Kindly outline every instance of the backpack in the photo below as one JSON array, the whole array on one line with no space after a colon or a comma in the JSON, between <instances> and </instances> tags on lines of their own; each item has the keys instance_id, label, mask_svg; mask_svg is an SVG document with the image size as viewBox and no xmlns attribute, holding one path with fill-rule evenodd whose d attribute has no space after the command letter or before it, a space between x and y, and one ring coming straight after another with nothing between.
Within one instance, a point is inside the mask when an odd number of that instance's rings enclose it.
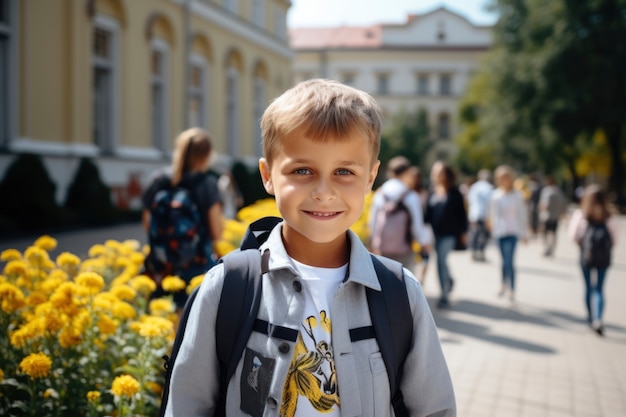
<instances>
[{"instance_id":1,"label":"backpack","mask_svg":"<svg viewBox=\"0 0 626 417\"><path fill-rule=\"evenodd\" d=\"M584 267L593 268L598 268L602 269L607 268L611 263L612 238L605 222L596 223L590 221L580 242L581 248L581 262Z\"/></svg>"},{"instance_id":2,"label":"backpack","mask_svg":"<svg viewBox=\"0 0 626 417\"><path fill-rule=\"evenodd\" d=\"M412 252L411 216L409 211L403 201L411 190L407 190L399 197L397 201L391 199L383 193L384 203L377 213L371 243L371 248L374 252L386 255L404 255Z\"/></svg>"},{"instance_id":3,"label":"backpack","mask_svg":"<svg viewBox=\"0 0 626 417\"><path fill-rule=\"evenodd\" d=\"M196 176L187 184L180 184L172 186L169 177L162 178L163 186L154 196L150 206L151 215L148 236L150 248L150 253L146 259L146 268L148 272L159 277L178 274L189 269L193 265L211 265L212 246L207 231L206 222L195 199L193 193L203 176Z\"/></svg>"},{"instance_id":4,"label":"backpack","mask_svg":"<svg viewBox=\"0 0 626 417\"><path fill-rule=\"evenodd\" d=\"M298 331L269 323L257 318L262 292L262 274L267 271L268 249L262 255L258 248L267 238L272 228L283 219L276 217L265 217L251 224L247 230L239 250L226 255L220 260L224 265L225 276L216 319L216 348L220 370L220 389L215 416L225 416L226 391L230 380L235 371L252 331L260 332L269 336L293 342L297 339ZM372 326L350 329L349 334L352 342L373 338L377 340L388 374L393 407L396 417L409 417L399 385L401 380L403 365L411 347L413 335L413 322L401 264L386 258L372 255L372 260L383 291L377 291L365 288L372 322ZM184 334L190 310L200 287L192 292L183 309L171 354L164 356L165 379L159 416L164 416L169 394L171 374Z\"/></svg>"}]
</instances>

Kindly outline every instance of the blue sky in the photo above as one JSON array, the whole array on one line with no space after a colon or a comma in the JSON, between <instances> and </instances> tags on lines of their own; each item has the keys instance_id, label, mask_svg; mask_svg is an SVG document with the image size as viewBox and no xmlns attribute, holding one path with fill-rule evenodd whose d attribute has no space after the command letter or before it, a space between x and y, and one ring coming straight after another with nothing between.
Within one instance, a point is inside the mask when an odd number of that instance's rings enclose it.
<instances>
[{"instance_id":1,"label":"blue sky","mask_svg":"<svg viewBox=\"0 0 626 417\"><path fill-rule=\"evenodd\" d=\"M478 25L493 24L496 19L495 15L484 10L490 0L291 0L292 4L287 19L288 27L318 27L348 25L355 26L379 23L403 23L409 13L423 13L444 6L466 17L473 23Z\"/></svg>"}]
</instances>

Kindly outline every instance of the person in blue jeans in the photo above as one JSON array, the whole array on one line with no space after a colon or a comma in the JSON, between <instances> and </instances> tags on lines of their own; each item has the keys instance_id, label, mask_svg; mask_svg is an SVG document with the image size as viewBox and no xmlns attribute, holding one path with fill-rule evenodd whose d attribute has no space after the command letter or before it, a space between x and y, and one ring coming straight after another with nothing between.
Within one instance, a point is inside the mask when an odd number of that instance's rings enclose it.
<instances>
[{"instance_id":1,"label":"person in blue jeans","mask_svg":"<svg viewBox=\"0 0 626 417\"><path fill-rule=\"evenodd\" d=\"M503 165L497 168L494 175L497 186L492 195L489 207L489 224L492 235L499 245L502 259L502 284L498 296L504 296L508 291L511 302L515 299L515 272L514 259L515 251L518 240L527 241L528 220L525 201L521 193L513 188L515 174L509 166Z\"/></svg>"},{"instance_id":2,"label":"person in blue jeans","mask_svg":"<svg viewBox=\"0 0 626 417\"><path fill-rule=\"evenodd\" d=\"M598 185L592 184L585 188L580 205L572 214L569 224L568 231L569 238L581 246L581 268L585 284L585 304L587 312L587 322L598 335L604 336L604 329L602 320L605 302L603 288L607 272L611 262L611 251L616 242L616 237L618 233L616 216L612 215L606 194ZM608 234L609 242L602 244L602 238L585 240L591 225L600 226L597 233L602 233L601 228L605 228L604 233ZM591 247L587 248L590 243L595 249Z\"/></svg>"},{"instance_id":3,"label":"person in blue jeans","mask_svg":"<svg viewBox=\"0 0 626 417\"><path fill-rule=\"evenodd\" d=\"M432 188L428 197L425 213L425 222L431 225L435 239L434 245L437 256L437 268L441 290L441 295L437 305L439 309L449 307L448 293L453 289L454 281L451 275L448 263L448 255L458 244L465 245L468 226L468 219L463 197L455 183L455 174L453 168L440 161L436 161L431 169L431 180Z\"/></svg>"}]
</instances>

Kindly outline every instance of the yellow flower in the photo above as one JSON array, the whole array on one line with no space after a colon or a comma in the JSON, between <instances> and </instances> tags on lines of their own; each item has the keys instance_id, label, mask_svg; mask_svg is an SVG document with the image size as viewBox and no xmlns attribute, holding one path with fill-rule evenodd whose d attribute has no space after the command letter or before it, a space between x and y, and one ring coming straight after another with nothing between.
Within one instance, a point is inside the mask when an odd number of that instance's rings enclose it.
<instances>
[{"instance_id":1,"label":"yellow flower","mask_svg":"<svg viewBox=\"0 0 626 417\"><path fill-rule=\"evenodd\" d=\"M156 285L154 281L149 276L145 275L139 275L131 280L129 283L132 288L143 295L148 295L156 290Z\"/></svg>"},{"instance_id":2,"label":"yellow flower","mask_svg":"<svg viewBox=\"0 0 626 417\"><path fill-rule=\"evenodd\" d=\"M77 330L72 327L66 327L60 331L58 338L61 347L66 348L77 346L82 340L81 334Z\"/></svg>"},{"instance_id":3,"label":"yellow flower","mask_svg":"<svg viewBox=\"0 0 626 417\"><path fill-rule=\"evenodd\" d=\"M20 367L21 371L27 374L33 379L45 377L49 374L52 364L52 360L48 356L43 353L34 353L29 355L20 362Z\"/></svg>"},{"instance_id":4,"label":"yellow flower","mask_svg":"<svg viewBox=\"0 0 626 417\"><path fill-rule=\"evenodd\" d=\"M118 286L113 286L110 290L111 293L115 295L118 299L122 300L129 301L134 299L136 295L136 291L128 285L116 285Z\"/></svg>"},{"instance_id":5,"label":"yellow flower","mask_svg":"<svg viewBox=\"0 0 626 417\"><path fill-rule=\"evenodd\" d=\"M16 260L20 260L21 258L21 254L18 250L14 249L7 249L3 251L2 251L0 255L0 261L4 262Z\"/></svg>"},{"instance_id":6,"label":"yellow flower","mask_svg":"<svg viewBox=\"0 0 626 417\"><path fill-rule=\"evenodd\" d=\"M115 378L112 384L111 390L114 395L120 397L125 397L129 398L138 393L140 388L139 382L133 377L129 375L122 375Z\"/></svg>"},{"instance_id":7,"label":"yellow flower","mask_svg":"<svg viewBox=\"0 0 626 417\"><path fill-rule=\"evenodd\" d=\"M23 307L26 303L24 295L20 289L16 286L12 284L8 283L2 283L0 286L0 300L2 300L1 309L6 313L11 313Z\"/></svg>"},{"instance_id":8,"label":"yellow flower","mask_svg":"<svg viewBox=\"0 0 626 417\"><path fill-rule=\"evenodd\" d=\"M137 332L141 336L147 338L162 337L166 337L174 332L174 326L171 320L155 316L144 316L140 322L134 322L130 324L131 329Z\"/></svg>"},{"instance_id":9,"label":"yellow flower","mask_svg":"<svg viewBox=\"0 0 626 417\"><path fill-rule=\"evenodd\" d=\"M81 261L79 257L69 252L63 252L57 257L56 261L57 265L62 268L70 268L77 267Z\"/></svg>"},{"instance_id":10,"label":"yellow flower","mask_svg":"<svg viewBox=\"0 0 626 417\"><path fill-rule=\"evenodd\" d=\"M145 259L145 255L139 252L133 252L133 253L129 255L131 262L138 266L142 266L144 263Z\"/></svg>"},{"instance_id":11,"label":"yellow flower","mask_svg":"<svg viewBox=\"0 0 626 417\"><path fill-rule=\"evenodd\" d=\"M112 313L114 317L122 319L132 319L136 317L137 313L132 305L123 301L116 301L112 307Z\"/></svg>"},{"instance_id":12,"label":"yellow flower","mask_svg":"<svg viewBox=\"0 0 626 417\"><path fill-rule=\"evenodd\" d=\"M161 284L163 289L168 292L177 292L182 290L186 288L186 282L177 276L168 276L163 279Z\"/></svg>"},{"instance_id":13,"label":"yellow flower","mask_svg":"<svg viewBox=\"0 0 626 417\"><path fill-rule=\"evenodd\" d=\"M106 254L107 250L105 246L101 244L96 244L91 247L88 252L89 257L95 257Z\"/></svg>"},{"instance_id":14,"label":"yellow flower","mask_svg":"<svg viewBox=\"0 0 626 417\"><path fill-rule=\"evenodd\" d=\"M34 291L28 296L25 303L31 306L35 306L43 303L47 301L47 296L44 292L40 291Z\"/></svg>"},{"instance_id":15,"label":"yellow flower","mask_svg":"<svg viewBox=\"0 0 626 417\"><path fill-rule=\"evenodd\" d=\"M24 258L32 264L35 265L39 265L48 264L49 260L49 256L47 252L43 249L39 247L35 246L31 246L26 249L24 254Z\"/></svg>"},{"instance_id":16,"label":"yellow flower","mask_svg":"<svg viewBox=\"0 0 626 417\"><path fill-rule=\"evenodd\" d=\"M57 246L57 240L48 235L44 235L40 237L34 242L34 246L38 247L44 250L49 251L54 250Z\"/></svg>"},{"instance_id":17,"label":"yellow flower","mask_svg":"<svg viewBox=\"0 0 626 417\"><path fill-rule=\"evenodd\" d=\"M191 279L189 285L188 285L186 290L187 294L191 294L195 288L199 286L202 282L205 276L206 275L202 274Z\"/></svg>"},{"instance_id":18,"label":"yellow flower","mask_svg":"<svg viewBox=\"0 0 626 417\"><path fill-rule=\"evenodd\" d=\"M99 316L97 326L99 330L102 335L110 335L115 333L118 327L118 323L105 314L101 313Z\"/></svg>"},{"instance_id":19,"label":"yellow flower","mask_svg":"<svg viewBox=\"0 0 626 417\"><path fill-rule=\"evenodd\" d=\"M155 315L162 316L174 312L175 306L173 302L169 299L165 298L153 299L155 300L150 301L149 305L149 309L150 313Z\"/></svg>"},{"instance_id":20,"label":"yellow flower","mask_svg":"<svg viewBox=\"0 0 626 417\"><path fill-rule=\"evenodd\" d=\"M111 292L102 292L95 295L92 304L95 309L107 311L111 310L115 302L119 302L119 299Z\"/></svg>"},{"instance_id":21,"label":"yellow flower","mask_svg":"<svg viewBox=\"0 0 626 417\"><path fill-rule=\"evenodd\" d=\"M89 391L87 394L87 400L90 402L96 402L100 400L101 394L99 391Z\"/></svg>"},{"instance_id":22,"label":"yellow flower","mask_svg":"<svg viewBox=\"0 0 626 417\"><path fill-rule=\"evenodd\" d=\"M75 280L77 284L88 289L90 294L95 294L99 292L104 286L105 282L101 275L95 272L82 272L77 276Z\"/></svg>"},{"instance_id":23,"label":"yellow flower","mask_svg":"<svg viewBox=\"0 0 626 417\"><path fill-rule=\"evenodd\" d=\"M4 274L10 276L22 276L26 274L27 268L26 263L20 260L12 260L7 263L4 268Z\"/></svg>"},{"instance_id":24,"label":"yellow flower","mask_svg":"<svg viewBox=\"0 0 626 417\"><path fill-rule=\"evenodd\" d=\"M1 383L4 379L4 372L1 368L0 370L0 381Z\"/></svg>"}]
</instances>

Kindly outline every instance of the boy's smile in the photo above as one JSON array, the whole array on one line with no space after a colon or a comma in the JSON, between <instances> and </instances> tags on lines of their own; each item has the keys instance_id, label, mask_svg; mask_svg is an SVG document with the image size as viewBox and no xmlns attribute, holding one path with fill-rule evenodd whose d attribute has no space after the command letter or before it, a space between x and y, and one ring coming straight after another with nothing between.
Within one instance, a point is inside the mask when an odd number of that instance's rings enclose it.
<instances>
[{"instance_id":1,"label":"boy's smile","mask_svg":"<svg viewBox=\"0 0 626 417\"><path fill-rule=\"evenodd\" d=\"M268 192L276 197L277 206L284 220L282 233L285 246L289 255L300 262L313 266L332 267L340 266L347 262L348 250L346 232L359 217L363 209L365 195L370 191L378 170L379 162L372 163L372 152L368 141L362 134L354 133L347 138L316 141L302 137L284 140L271 165L264 159L260 159L260 170L264 185Z\"/></svg>"}]
</instances>

